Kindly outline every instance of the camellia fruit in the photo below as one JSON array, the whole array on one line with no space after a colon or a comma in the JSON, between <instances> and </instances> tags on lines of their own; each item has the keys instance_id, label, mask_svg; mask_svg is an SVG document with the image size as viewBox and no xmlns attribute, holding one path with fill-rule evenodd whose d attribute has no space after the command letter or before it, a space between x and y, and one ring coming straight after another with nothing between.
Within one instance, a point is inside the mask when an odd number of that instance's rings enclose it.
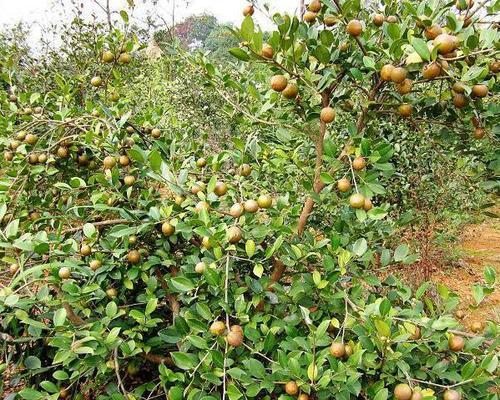
<instances>
[{"instance_id":1,"label":"camellia fruit","mask_svg":"<svg viewBox=\"0 0 500 400\"><path fill-rule=\"evenodd\" d=\"M412 91L413 81L407 78L404 81L397 85L396 90L397 88L398 93L402 94L403 95L410 93Z\"/></svg>"},{"instance_id":2,"label":"camellia fruit","mask_svg":"<svg viewBox=\"0 0 500 400\"><path fill-rule=\"evenodd\" d=\"M298 86L294 83L289 83L286 87L282 92L282 94L285 98L289 99L293 99L297 97L299 90L298 91Z\"/></svg>"},{"instance_id":3,"label":"camellia fruit","mask_svg":"<svg viewBox=\"0 0 500 400\"><path fill-rule=\"evenodd\" d=\"M214 187L214 193L219 197L220 197L226 194L228 190L228 189L227 185L223 182L219 181L217 181Z\"/></svg>"},{"instance_id":4,"label":"camellia fruit","mask_svg":"<svg viewBox=\"0 0 500 400\"><path fill-rule=\"evenodd\" d=\"M134 265L139 263L141 258L139 251L135 250L131 250L127 255L127 259L129 263Z\"/></svg>"},{"instance_id":5,"label":"camellia fruit","mask_svg":"<svg viewBox=\"0 0 500 400\"><path fill-rule=\"evenodd\" d=\"M229 212L232 217L234 218L238 218L243 214L244 208L240 203L236 203L231 207Z\"/></svg>"},{"instance_id":6,"label":"camellia fruit","mask_svg":"<svg viewBox=\"0 0 500 400\"><path fill-rule=\"evenodd\" d=\"M401 383L401 384L396 385L394 389L394 398L397 400L411 400L412 394L413 392L411 388L408 384Z\"/></svg>"},{"instance_id":7,"label":"camellia fruit","mask_svg":"<svg viewBox=\"0 0 500 400\"><path fill-rule=\"evenodd\" d=\"M96 76L91 79L91 85L95 87L98 87L102 85L102 79L98 76Z\"/></svg>"},{"instance_id":8,"label":"camellia fruit","mask_svg":"<svg viewBox=\"0 0 500 400\"><path fill-rule=\"evenodd\" d=\"M253 15L255 10L253 5L248 5L244 7L243 12L243 16L248 17L246 16L251 16Z\"/></svg>"},{"instance_id":9,"label":"camellia fruit","mask_svg":"<svg viewBox=\"0 0 500 400\"><path fill-rule=\"evenodd\" d=\"M202 158L197 159L196 164L196 165L198 168L202 168L206 166L206 159L202 157Z\"/></svg>"},{"instance_id":10,"label":"camellia fruit","mask_svg":"<svg viewBox=\"0 0 500 400\"><path fill-rule=\"evenodd\" d=\"M259 209L259 207L258 202L252 199L248 199L250 200L245 201L244 206L244 210L249 213L254 213L258 211Z\"/></svg>"},{"instance_id":11,"label":"camellia fruit","mask_svg":"<svg viewBox=\"0 0 500 400\"><path fill-rule=\"evenodd\" d=\"M358 193L354 193L349 199L349 203L352 208L359 209L363 207L365 202L365 198L362 194Z\"/></svg>"},{"instance_id":12,"label":"camellia fruit","mask_svg":"<svg viewBox=\"0 0 500 400\"><path fill-rule=\"evenodd\" d=\"M248 177L251 173L252 170L250 165L246 164L244 164L240 167L240 171L239 172L241 176Z\"/></svg>"},{"instance_id":13,"label":"camellia fruit","mask_svg":"<svg viewBox=\"0 0 500 400\"><path fill-rule=\"evenodd\" d=\"M467 99L464 94L458 93L454 93L453 98L453 102L456 108L460 109L466 107L468 103L467 100Z\"/></svg>"},{"instance_id":14,"label":"camellia fruit","mask_svg":"<svg viewBox=\"0 0 500 400\"><path fill-rule=\"evenodd\" d=\"M465 340L460 336L455 335L451 335L449 338L448 343L449 349L454 352L458 352L462 351L465 345Z\"/></svg>"},{"instance_id":15,"label":"camellia fruit","mask_svg":"<svg viewBox=\"0 0 500 400\"><path fill-rule=\"evenodd\" d=\"M85 244L83 244L80 249L80 254L85 257L90 255L92 251L92 249L89 245Z\"/></svg>"},{"instance_id":16,"label":"camellia fruit","mask_svg":"<svg viewBox=\"0 0 500 400\"><path fill-rule=\"evenodd\" d=\"M354 19L354 20L349 21L347 25L346 30L349 35L357 37L357 36L361 35L363 31L363 27L362 23L358 20Z\"/></svg>"},{"instance_id":17,"label":"camellia fruit","mask_svg":"<svg viewBox=\"0 0 500 400\"><path fill-rule=\"evenodd\" d=\"M448 54L450 53L458 47L458 42L456 37L445 33L442 33L435 38L433 42L434 46L437 47L439 54Z\"/></svg>"},{"instance_id":18,"label":"camellia fruit","mask_svg":"<svg viewBox=\"0 0 500 400\"><path fill-rule=\"evenodd\" d=\"M306 11L303 16L303 20L308 23L314 23L317 17L317 13L309 11Z\"/></svg>"},{"instance_id":19,"label":"camellia fruit","mask_svg":"<svg viewBox=\"0 0 500 400\"><path fill-rule=\"evenodd\" d=\"M318 0L313 0L308 6L308 10L312 12L317 13L320 11L321 11L322 6L320 1Z\"/></svg>"},{"instance_id":20,"label":"camellia fruit","mask_svg":"<svg viewBox=\"0 0 500 400\"><path fill-rule=\"evenodd\" d=\"M129 64L131 61L131 55L125 52L123 53L121 53L118 59L118 62L122 64Z\"/></svg>"},{"instance_id":21,"label":"camellia fruit","mask_svg":"<svg viewBox=\"0 0 500 400\"><path fill-rule=\"evenodd\" d=\"M199 274L203 274L206 268L206 264L205 263L201 261L202 262L198 262L195 266L195 272Z\"/></svg>"},{"instance_id":22,"label":"camellia fruit","mask_svg":"<svg viewBox=\"0 0 500 400\"><path fill-rule=\"evenodd\" d=\"M175 232L175 227L169 222L164 222L162 225L161 229L163 234L164 235L168 237L173 235Z\"/></svg>"},{"instance_id":23,"label":"camellia fruit","mask_svg":"<svg viewBox=\"0 0 500 400\"><path fill-rule=\"evenodd\" d=\"M209 207L209 204L205 201L201 201L197 203L195 207L195 211L198 213L202 212L204 210L208 211Z\"/></svg>"},{"instance_id":24,"label":"camellia fruit","mask_svg":"<svg viewBox=\"0 0 500 400\"><path fill-rule=\"evenodd\" d=\"M411 105L409 104L401 104L398 109L399 115L405 118L406 118L411 116L413 109Z\"/></svg>"},{"instance_id":25,"label":"camellia fruit","mask_svg":"<svg viewBox=\"0 0 500 400\"><path fill-rule=\"evenodd\" d=\"M232 330L226 335L226 340L229 345L233 347L238 347L242 345L244 340L244 338L241 332L236 330Z\"/></svg>"},{"instance_id":26,"label":"camellia fruit","mask_svg":"<svg viewBox=\"0 0 500 400\"><path fill-rule=\"evenodd\" d=\"M136 178L135 177L131 175L128 175L124 177L124 184L129 187L135 184L136 180Z\"/></svg>"},{"instance_id":27,"label":"camellia fruit","mask_svg":"<svg viewBox=\"0 0 500 400\"><path fill-rule=\"evenodd\" d=\"M114 55L111 51L107 50L108 51L104 51L102 55L102 61L106 63L110 63L114 61Z\"/></svg>"},{"instance_id":28,"label":"camellia fruit","mask_svg":"<svg viewBox=\"0 0 500 400\"><path fill-rule=\"evenodd\" d=\"M229 243L234 244L238 243L242 238L242 232L240 228L236 226L231 226L227 231L227 235Z\"/></svg>"},{"instance_id":29,"label":"camellia fruit","mask_svg":"<svg viewBox=\"0 0 500 400\"><path fill-rule=\"evenodd\" d=\"M439 36L441 33L442 35L442 28L439 26L437 25L433 25L425 29L425 36L428 40L432 40Z\"/></svg>"},{"instance_id":30,"label":"camellia fruit","mask_svg":"<svg viewBox=\"0 0 500 400\"><path fill-rule=\"evenodd\" d=\"M488 94L488 88L486 85L482 84L477 84L472 87L472 94L474 97L483 98L487 96Z\"/></svg>"},{"instance_id":31,"label":"camellia fruit","mask_svg":"<svg viewBox=\"0 0 500 400\"><path fill-rule=\"evenodd\" d=\"M371 200L367 198L366 197L364 203L363 208L365 211L369 211L373 208L373 204Z\"/></svg>"},{"instance_id":32,"label":"camellia fruit","mask_svg":"<svg viewBox=\"0 0 500 400\"><path fill-rule=\"evenodd\" d=\"M432 63L425 66L424 67L422 71L422 75L424 79L433 79L441 75L441 66L439 65L435 62Z\"/></svg>"},{"instance_id":33,"label":"camellia fruit","mask_svg":"<svg viewBox=\"0 0 500 400\"><path fill-rule=\"evenodd\" d=\"M339 191L344 193L349 191L350 190L352 186L350 181L346 178L341 178L337 183L337 187Z\"/></svg>"},{"instance_id":34,"label":"camellia fruit","mask_svg":"<svg viewBox=\"0 0 500 400\"><path fill-rule=\"evenodd\" d=\"M290 381L285 384L285 391L288 395L293 396L297 395L297 394L299 390L298 386L295 381Z\"/></svg>"},{"instance_id":35,"label":"camellia fruit","mask_svg":"<svg viewBox=\"0 0 500 400\"><path fill-rule=\"evenodd\" d=\"M225 332L226 328L226 326L224 322L222 321L214 321L211 325L209 329L209 332L214 335L220 336L221 335Z\"/></svg>"},{"instance_id":36,"label":"camellia fruit","mask_svg":"<svg viewBox=\"0 0 500 400\"><path fill-rule=\"evenodd\" d=\"M58 272L58 276L62 279L69 279L71 275L71 272L69 268L67 267L61 267Z\"/></svg>"},{"instance_id":37,"label":"camellia fruit","mask_svg":"<svg viewBox=\"0 0 500 400\"><path fill-rule=\"evenodd\" d=\"M383 25L385 19L383 15L381 14L376 14L372 16L372 21L375 26L379 27Z\"/></svg>"},{"instance_id":38,"label":"camellia fruit","mask_svg":"<svg viewBox=\"0 0 500 400\"><path fill-rule=\"evenodd\" d=\"M393 71L395 68L392 64L387 64L383 66L380 72L380 76L382 80L387 82L391 80L391 76Z\"/></svg>"},{"instance_id":39,"label":"camellia fruit","mask_svg":"<svg viewBox=\"0 0 500 400\"><path fill-rule=\"evenodd\" d=\"M332 343L329 349L330 354L334 357L337 358L343 358L345 355L345 345L342 343L341 343L336 342Z\"/></svg>"},{"instance_id":40,"label":"camellia fruit","mask_svg":"<svg viewBox=\"0 0 500 400\"><path fill-rule=\"evenodd\" d=\"M274 57L274 50L270 45L266 44L267 45L264 45L262 49L261 54L264 58L271 59Z\"/></svg>"},{"instance_id":41,"label":"camellia fruit","mask_svg":"<svg viewBox=\"0 0 500 400\"><path fill-rule=\"evenodd\" d=\"M479 128L475 128L474 133L474 137L477 139L482 139L485 135L485 130L483 128L477 127Z\"/></svg>"},{"instance_id":42,"label":"camellia fruit","mask_svg":"<svg viewBox=\"0 0 500 400\"><path fill-rule=\"evenodd\" d=\"M391 75L391 79L394 83L399 84L403 82L407 77L407 71L405 68L401 67L396 67L392 70Z\"/></svg>"},{"instance_id":43,"label":"camellia fruit","mask_svg":"<svg viewBox=\"0 0 500 400\"><path fill-rule=\"evenodd\" d=\"M116 165L116 161L115 157L111 156L106 156L104 159L103 164L105 169L112 169Z\"/></svg>"},{"instance_id":44,"label":"camellia fruit","mask_svg":"<svg viewBox=\"0 0 500 400\"><path fill-rule=\"evenodd\" d=\"M258 205L260 208L267 209L271 207L272 205L272 198L271 196L267 194L263 194L262 196L261 194L257 200Z\"/></svg>"},{"instance_id":45,"label":"camellia fruit","mask_svg":"<svg viewBox=\"0 0 500 400\"><path fill-rule=\"evenodd\" d=\"M461 394L455 390L449 389L445 391L443 395L443 400L461 400Z\"/></svg>"},{"instance_id":46,"label":"camellia fruit","mask_svg":"<svg viewBox=\"0 0 500 400\"><path fill-rule=\"evenodd\" d=\"M287 87L288 83L288 81L285 76L281 75L276 75L271 78L271 87L274 91L281 92Z\"/></svg>"},{"instance_id":47,"label":"camellia fruit","mask_svg":"<svg viewBox=\"0 0 500 400\"><path fill-rule=\"evenodd\" d=\"M101 267L102 266L102 262L99 260L92 260L89 264L89 266L91 270L95 271Z\"/></svg>"},{"instance_id":48,"label":"camellia fruit","mask_svg":"<svg viewBox=\"0 0 500 400\"><path fill-rule=\"evenodd\" d=\"M359 171L365 168L366 166L366 160L362 157L356 157L353 161L352 163L353 169Z\"/></svg>"},{"instance_id":49,"label":"camellia fruit","mask_svg":"<svg viewBox=\"0 0 500 400\"><path fill-rule=\"evenodd\" d=\"M321 110L320 117L321 121L325 123L330 123L334 121L336 116L336 114L335 110L331 107L325 107Z\"/></svg>"}]
</instances>

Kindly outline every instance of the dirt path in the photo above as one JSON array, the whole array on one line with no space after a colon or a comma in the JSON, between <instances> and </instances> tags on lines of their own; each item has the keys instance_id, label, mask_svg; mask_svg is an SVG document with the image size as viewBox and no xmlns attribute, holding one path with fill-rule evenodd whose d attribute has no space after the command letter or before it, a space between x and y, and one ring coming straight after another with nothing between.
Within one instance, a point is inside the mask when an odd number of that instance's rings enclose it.
<instances>
[{"instance_id":1,"label":"dirt path","mask_svg":"<svg viewBox=\"0 0 500 400\"><path fill-rule=\"evenodd\" d=\"M454 266L448 269L439 269L432 274L432 282L445 284L451 290L458 294L460 301L459 309L465 313L464 324L468 330L473 322L479 322L484 323L489 320L500 323L500 292L497 288L492 294L488 295L478 307L474 307L475 301L472 295L472 289L475 284L484 284L484 269L489 266L495 268L498 282L500 275L500 220L490 218L479 225L472 225L465 230L458 247L461 260Z\"/></svg>"}]
</instances>

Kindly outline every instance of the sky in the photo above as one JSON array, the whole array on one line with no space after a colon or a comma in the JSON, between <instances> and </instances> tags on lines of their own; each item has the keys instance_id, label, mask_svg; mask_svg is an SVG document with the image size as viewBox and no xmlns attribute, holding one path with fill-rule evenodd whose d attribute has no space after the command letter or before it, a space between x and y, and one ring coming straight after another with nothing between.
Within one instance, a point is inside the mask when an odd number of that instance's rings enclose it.
<instances>
[{"instance_id":1,"label":"sky","mask_svg":"<svg viewBox=\"0 0 500 400\"><path fill-rule=\"evenodd\" d=\"M27 23L32 29L30 40L34 45L39 40L41 33L41 27L49 23L64 20L69 14L69 9L64 10L59 6L55 6L54 0L0 0L0 26L11 25L21 22ZM242 0L188 0L189 4L186 6L186 0L175 0L177 4L175 11L175 19L179 21L190 15L207 12L215 16L222 22L231 22L238 25L243 20L242 11L248 1ZM266 0L272 11L294 13L298 8L299 0ZM159 6L154 10L170 21L171 19L172 0L159 0ZM271 25L269 18L257 10L254 16L255 20L260 24L263 29L268 29ZM77 0L84 3L89 12L96 11L100 12L93 0ZM118 9L125 8L128 0L110 0L112 8ZM137 7L135 15L140 17L144 10L139 4L141 0L135 0ZM104 4L104 0L97 0Z\"/></svg>"}]
</instances>

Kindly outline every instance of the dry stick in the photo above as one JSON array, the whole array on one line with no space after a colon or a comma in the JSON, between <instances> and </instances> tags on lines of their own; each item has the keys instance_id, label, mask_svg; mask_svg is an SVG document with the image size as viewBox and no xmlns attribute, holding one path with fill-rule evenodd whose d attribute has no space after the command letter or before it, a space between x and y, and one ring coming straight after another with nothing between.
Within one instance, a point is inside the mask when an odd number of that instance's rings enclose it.
<instances>
[{"instance_id":1,"label":"dry stick","mask_svg":"<svg viewBox=\"0 0 500 400\"><path fill-rule=\"evenodd\" d=\"M118 353L118 348L117 346L114 350L114 365L115 373L117 378L118 384L122 392L127 399L127 392L122 382L122 380L119 372Z\"/></svg>"},{"instance_id":2,"label":"dry stick","mask_svg":"<svg viewBox=\"0 0 500 400\"><path fill-rule=\"evenodd\" d=\"M111 225L120 224L132 223L135 221L131 221L126 219L112 219L114 220L109 220L96 222L92 222L90 223L96 227ZM67 229L62 231L61 233L64 234L77 232L83 229L83 225L81 226Z\"/></svg>"}]
</instances>

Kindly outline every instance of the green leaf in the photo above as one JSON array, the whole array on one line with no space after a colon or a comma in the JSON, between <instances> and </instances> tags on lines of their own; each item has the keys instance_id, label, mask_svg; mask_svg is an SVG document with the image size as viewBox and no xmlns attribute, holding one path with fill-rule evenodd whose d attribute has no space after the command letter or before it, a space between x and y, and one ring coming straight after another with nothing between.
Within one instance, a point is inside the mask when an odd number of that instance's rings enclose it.
<instances>
[{"instance_id":1,"label":"green leaf","mask_svg":"<svg viewBox=\"0 0 500 400\"><path fill-rule=\"evenodd\" d=\"M367 239L361 238L354 243L353 248L353 252L359 257L360 257L367 251L368 247L368 245L366 240Z\"/></svg>"},{"instance_id":2,"label":"green leaf","mask_svg":"<svg viewBox=\"0 0 500 400\"><path fill-rule=\"evenodd\" d=\"M158 298L154 298L149 300L146 306L145 313L147 315L149 315L156 310L158 302Z\"/></svg>"},{"instance_id":3,"label":"green leaf","mask_svg":"<svg viewBox=\"0 0 500 400\"><path fill-rule=\"evenodd\" d=\"M171 279L171 283L173 287L179 291L184 292L190 291L194 289L195 287L194 283L189 279L185 277L181 276L177 277L175 277Z\"/></svg>"},{"instance_id":4,"label":"green leaf","mask_svg":"<svg viewBox=\"0 0 500 400\"><path fill-rule=\"evenodd\" d=\"M235 384L231 383L230 385L229 383L227 390L227 394L230 400L237 400L244 396L243 395L236 386Z\"/></svg>"},{"instance_id":5,"label":"green leaf","mask_svg":"<svg viewBox=\"0 0 500 400\"><path fill-rule=\"evenodd\" d=\"M41 368L41 362L39 358L35 356L28 356L24 361L24 365L29 369L37 369Z\"/></svg>"},{"instance_id":6,"label":"green leaf","mask_svg":"<svg viewBox=\"0 0 500 400\"><path fill-rule=\"evenodd\" d=\"M109 318L113 318L116 314L118 309L116 303L114 302L109 302L106 306L106 314Z\"/></svg>"},{"instance_id":7,"label":"green leaf","mask_svg":"<svg viewBox=\"0 0 500 400\"><path fill-rule=\"evenodd\" d=\"M246 241L245 247L246 253L249 258L251 258L255 253L255 247L256 249L255 243L253 240L250 239Z\"/></svg>"},{"instance_id":8,"label":"green leaf","mask_svg":"<svg viewBox=\"0 0 500 400\"><path fill-rule=\"evenodd\" d=\"M389 393L388 389L384 388L377 392L377 393L373 399L374 400L387 400L389 395Z\"/></svg>"},{"instance_id":9,"label":"green leaf","mask_svg":"<svg viewBox=\"0 0 500 400\"><path fill-rule=\"evenodd\" d=\"M426 42L422 39L415 37L413 37L411 41L411 45L423 60L428 61L430 60L430 56L431 56L429 49Z\"/></svg>"},{"instance_id":10,"label":"green leaf","mask_svg":"<svg viewBox=\"0 0 500 400\"><path fill-rule=\"evenodd\" d=\"M54 314L53 320L54 322L54 326L58 327L63 325L66 319L67 313L65 309L63 308L59 308Z\"/></svg>"},{"instance_id":11,"label":"green leaf","mask_svg":"<svg viewBox=\"0 0 500 400\"><path fill-rule=\"evenodd\" d=\"M252 39L254 32L255 27L254 25L253 18L250 16L246 16L242 22L241 29L241 35L244 40L249 42L253 40Z\"/></svg>"},{"instance_id":12,"label":"green leaf","mask_svg":"<svg viewBox=\"0 0 500 400\"><path fill-rule=\"evenodd\" d=\"M83 231L84 235L88 238L93 238L96 232L96 229L94 225L90 223L86 223L83 227Z\"/></svg>"},{"instance_id":13,"label":"green leaf","mask_svg":"<svg viewBox=\"0 0 500 400\"><path fill-rule=\"evenodd\" d=\"M45 398L45 395L33 389L29 388L23 388L19 393L19 394L23 399L28 400L40 400Z\"/></svg>"},{"instance_id":14,"label":"green leaf","mask_svg":"<svg viewBox=\"0 0 500 400\"><path fill-rule=\"evenodd\" d=\"M229 48L229 53L240 60L246 62L250 60L250 57L247 52L239 48L231 48L230 50Z\"/></svg>"},{"instance_id":15,"label":"green leaf","mask_svg":"<svg viewBox=\"0 0 500 400\"><path fill-rule=\"evenodd\" d=\"M182 369L187 370L192 369L196 366L198 361L197 357L193 354L190 354L182 352L172 352L171 355L175 365Z\"/></svg>"},{"instance_id":16,"label":"green leaf","mask_svg":"<svg viewBox=\"0 0 500 400\"><path fill-rule=\"evenodd\" d=\"M409 248L407 244L400 244L396 249L394 255L394 259L396 262L400 262L404 260L407 256L409 252Z\"/></svg>"}]
</instances>

